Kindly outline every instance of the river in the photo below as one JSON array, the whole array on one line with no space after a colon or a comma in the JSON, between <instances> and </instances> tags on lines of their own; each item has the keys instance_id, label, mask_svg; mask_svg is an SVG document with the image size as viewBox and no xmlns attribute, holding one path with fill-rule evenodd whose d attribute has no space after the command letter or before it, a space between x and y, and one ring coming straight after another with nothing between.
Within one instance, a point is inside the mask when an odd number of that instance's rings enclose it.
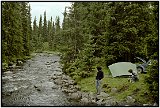
<instances>
[{"instance_id":1,"label":"river","mask_svg":"<svg viewBox=\"0 0 160 108\"><path fill-rule=\"evenodd\" d=\"M74 106L78 104L78 103L71 101L69 101L66 94L62 92L60 88L56 85L54 83L51 79L52 76L56 74L62 74L61 66L59 62L61 58L57 55L53 54L41 53L37 53L34 57L28 60L19 68L8 71L3 73L2 76L2 106ZM52 88L57 88L55 89Z\"/></svg>"}]
</instances>

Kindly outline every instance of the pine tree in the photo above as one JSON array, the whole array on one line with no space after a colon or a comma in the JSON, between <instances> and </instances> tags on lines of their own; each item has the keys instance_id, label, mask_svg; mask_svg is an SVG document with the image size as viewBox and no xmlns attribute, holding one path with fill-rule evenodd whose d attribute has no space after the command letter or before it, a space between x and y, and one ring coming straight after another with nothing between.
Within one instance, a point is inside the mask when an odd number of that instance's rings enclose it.
<instances>
[{"instance_id":1,"label":"pine tree","mask_svg":"<svg viewBox=\"0 0 160 108\"><path fill-rule=\"evenodd\" d=\"M38 44L37 42L37 48L40 50L42 50L42 40L43 42L42 33L43 33L42 28L42 16L40 15L39 25L38 30L38 35L37 40Z\"/></svg>"},{"instance_id":2,"label":"pine tree","mask_svg":"<svg viewBox=\"0 0 160 108\"><path fill-rule=\"evenodd\" d=\"M42 41L47 42L48 31L47 30L47 25L46 14L46 10L44 13L44 17L43 30L43 36L44 40Z\"/></svg>"},{"instance_id":3,"label":"pine tree","mask_svg":"<svg viewBox=\"0 0 160 108\"><path fill-rule=\"evenodd\" d=\"M36 17L35 17L33 22L33 26L32 37L32 46L34 51L36 51L38 48L37 44L38 46L38 29L36 21Z\"/></svg>"},{"instance_id":4,"label":"pine tree","mask_svg":"<svg viewBox=\"0 0 160 108\"><path fill-rule=\"evenodd\" d=\"M52 25L52 36L51 34L52 47L51 49L54 50L55 48L55 44L56 46L55 41L55 25L53 20Z\"/></svg>"},{"instance_id":5,"label":"pine tree","mask_svg":"<svg viewBox=\"0 0 160 108\"><path fill-rule=\"evenodd\" d=\"M23 52L21 52L25 49L23 47L23 43L22 38L23 40L22 30L21 11L21 7L20 3L16 2L3 2L2 13L2 25L3 23L2 30L2 39L4 39L2 43L4 48L2 54L4 58L3 61L7 63L16 62L16 59L19 58L23 58Z\"/></svg>"},{"instance_id":6,"label":"pine tree","mask_svg":"<svg viewBox=\"0 0 160 108\"><path fill-rule=\"evenodd\" d=\"M57 48L57 46L59 46L61 42L60 43L61 39L60 34L60 28L61 30L60 25L60 20L59 16L56 16L56 17L55 21L56 19L55 26L55 38L54 38L56 46L55 44L55 51Z\"/></svg>"},{"instance_id":7,"label":"pine tree","mask_svg":"<svg viewBox=\"0 0 160 108\"><path fill-rule=\"evenodd\" d=\"M31 20L31 11L30 13L31 9L30 5L28 5L28 13L27 11L28 17L28 38L29 36L28 40L29 52L28 53L30 54L32 50L31 43L32 28L31 23L32 23Z\"/></svg>"},{"instance_id":8,"label":"pine tree","mask_svg":"<svg viewBox=\"0 0 160 108\"><path fill-rule=\"evenodd\" d=\"M30 51L29 47L30 35L29 37L30 33L29 35L30 30L29 32L30 27L29 29L28 24L28 19L29 21L28 16L28 7L26 2L22 2L21 4L22 8L21 9L22 13L21 17L22 15L22 27L23 39L24 53L23 51L24 55L28 56L29 54L29 49Z\"/></svg>"}]
</instances>

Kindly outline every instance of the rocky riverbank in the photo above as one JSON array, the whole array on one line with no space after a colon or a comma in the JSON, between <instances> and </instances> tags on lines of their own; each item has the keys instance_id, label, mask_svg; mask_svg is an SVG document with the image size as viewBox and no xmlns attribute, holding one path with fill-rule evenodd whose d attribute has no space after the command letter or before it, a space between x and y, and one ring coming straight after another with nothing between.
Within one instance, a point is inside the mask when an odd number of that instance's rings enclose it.
<instances>
[{"instance_id":1,"label":"rocky riverbank","mask_svg":"<svg viewBox=\"0 0 160 108\"><path fill-rule=\"evenodd\" d=\"M122 102L118 102L112 97L108 94L104 92L100 92L102 93L99 95L94 94L96 93L90 92L84 92L80 91L80 87L77 85L76 84L69 76L62 74L56 75L58 74L54 74L51 78L56 85L57 83L57 89L58 87L62 88L60 89L67 94L69 100L76 100L80 103L81 103L82 106L128 106L132 104L130 103L134 101L134 100L130 98L129 98L127 102L128 104ZM56 89L56 88L52 88L55 89Z\"/></svg>"},{"instance_id":2,"label":"rocky riverbank","mask_svg":"<svg viewBox=\"0 0 160 108\"><path fill-rule=\"evenodd\" d=\"M109 94L102 90L103 91L99 94L101 95L96 95L95 93L91 92L82 92L80 87L68 76L63 74L59 74L59 75L56 74L52 76L51 79L57 86L58 87L60 87L63 92L67 94L69 100L75 100L80 103L81 106L157 106L156 102L154 105L148 104L143 104L137 103L135 99L133 97L129 96L127 96L126 100L122 102L123 101L118 101L113 97L109 95ZM112 88L112 92L116 92L116 88ZM55 89L57 88L52 88Z\"/></svg>"}]
</instances>

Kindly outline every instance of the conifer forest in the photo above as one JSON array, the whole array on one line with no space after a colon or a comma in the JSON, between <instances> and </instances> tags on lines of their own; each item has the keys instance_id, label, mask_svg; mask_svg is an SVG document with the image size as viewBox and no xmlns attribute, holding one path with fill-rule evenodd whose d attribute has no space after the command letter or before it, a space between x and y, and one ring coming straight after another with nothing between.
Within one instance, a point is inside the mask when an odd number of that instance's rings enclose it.
<instances>
[{"instance_id":1,"label":"conifer forest","mask_svg":"<svg viewBox=\"0 0 160 108\"><path fill-rule=\"evenodd\" d=\"M155 1L150 2L148 1L134 1L118 2L120 1L113 2L109 1L93 2L72 2L71 6L64 8L62 25L60 22L60 17L57 15L55 20L52 16L48 21L46 17L48 15L47 11L38 17L30 15L32 8L29 2L12 2L2 1L1 4L1 50L2 76L11 67L15 64L25 63L28 60L32 59L34 54L43 54L44 52L57 53L60 58L60 64L62 64L62 71L64 75L67 75L76 82L73 84L80 86L81 91L87 92L94 91L89 82L92 77L95 81L96 67L101 66L106 76L110 74L108 66L114 63L121 62L127 62L136 63L135 58L139 57L144 59L153 61L152 65L147 67L147 74L139 74L140 81L131 88L129 82L122 86L117 83L121 83L120 78L113 78L107 77L102 84L104 91L111 96L119 96L117 99L121 99L136 92L138 93L132 97L136 99L135 103L141 103L145 104L146 102L159 104L159 58L159 2ZM112 92L112 86L117 87L117 95ZM108 81L106 89L105 86L105 81ZM33 23L31 20L32 16L34 19ZM145 89L141 88L145 84ZM131 89L135 92L130 93ZM35 56L40 58L41 56ZM138 87L135 90L134 87ZM123 91L129 91L124 93ZM2 99L5 99L5 95ZM34 106L39 104L33 104ZM110 106L116 106L115 104ZM125 81L127 81L125 77ZM144 80L140 79L144 78Z\"/></svg>"}]
</instances>

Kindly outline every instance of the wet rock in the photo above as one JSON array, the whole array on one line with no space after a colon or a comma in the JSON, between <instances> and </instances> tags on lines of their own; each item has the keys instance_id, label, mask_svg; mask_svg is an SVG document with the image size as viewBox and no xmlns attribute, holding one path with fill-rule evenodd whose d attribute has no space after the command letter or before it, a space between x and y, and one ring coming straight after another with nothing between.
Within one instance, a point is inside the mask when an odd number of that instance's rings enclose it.
<instances>
[{"instance_id":1,"label":"wet rock","mask_svg":"<svg viewBox=\"0 0 160 108\"><path fill-rule=\"evenodd\" d=\"M38 88L38 86L36 85L34 85L34 88Z\"/></svg>"},{"instance_id":2,"label":"wet rock","mask_svg":"<svg viewBox=\"0 0 160 108\"><path fill-rule=\"evenodd\" d=\"M57 89L57 87L55 86L53 86L52 89Z\"/></svg>"},{"instance_id":3,"label":"wet rock","mask_svg":"<svg viewBox=\"0 0 160 108\"><path fill-rule=\"evenodd\" d=\"M3 93L4 96L11 96L13 92L14 91L11 91Z\"/></svg>"},{"instance_id":4,"label":"wet rock","mask_svg":"<svg viewBox=\"0 0 160 108\"><path fill-rule=\"evenodd\" d=\"M68 84L70 85L74 85L74 80L68 80Z\"/></svg>"},{"instance_id":5,"label":"wet rock","mask_svg":"<svg viewBox=\"0 0 160 108\"><path fill-rule=\"evenodd\" d=\"M60 85L62 84L62 80L60 79L55 79L54 82L55 84Z\"/></svg>"},{"instance_id":6,"label":"wet rock","mask_svg":"<svg viewBox=\"0 0 160 108\"><path fill-rule=\"evenodd\" d=\"M52 63L50 62L46 62L45 65L50 66L51 66Z\"/></svg>"},{"instance_id":7,"label":"wet rock","mask_svg":"<svg viewBox=\"0 0 160 108\"><path fill-rule=\"evenodd\" d=\"M80 97L82 97L80 92L75 92L77 93L73 93L70 95L70 99L74 99L77 100L82 98Z\"/></svg>"},{"instance_id":8,"label":"wet rock","mask_svg":"<svg viewBox=\"0 0 160 108\"><path fill-rule=\"evenodd\" d=\"M104 92L101 92L99 96L98 94L97 97L98 99L110 97L108 96L110 95Z\"/></svg>"},{"instance_id":9,"label":"wet rock","mask_svg":"<svg viewBox=\"0 0 160 108\"><path fill-rule=\"evenodd\" d=\"M105 106L117 106L118 104L115 100L111 99L112 100L106 100L102 103L105 103Z\"/></svg>"},{"instance_id":10,"label":"wet rock","mask_svg":"<svg viewBox=\"0 0 160 108\"><path fill-rule=\"evenodd\" d=\"M67 83L62 82L62 85L60 86L65 87L69 88L69 84Z\"/></svg>"},{"instance_id":11,"label":"wet rock","mask_svg":"<svg viewBox=\"0 0 160 108\"><path fill-rule=\"evenodd\" d=\"M134 103L135 101L136 100L132 98L134 97L128 96L127 95L126 102L129 103Z\"/></svg>"},{"instance_id":12,"label":"wet rock","mask_svg":"<svg viewBox=\"0 0 160 108\"><path fill-rule=\"evenodd\" d=\"M40 91L42 91L38 88L35 90Z\"/></svg>"},{"instance_id":13,"label":"wet rock","mask_svg":"<svg viewBox=\"0 0 160 108\"><path fill-rule=\"evenodd\" d=\"M13 78L10 76L5 76L1 78L3 79L1 80L8 80Z\"/></svg>"},{"instance_id":14,"label":"wet rock","mask_svg":"<svg viewBox=\"0 0 160 108\"><path fill-rule=\"evenodd\" d=\"M104 99L99 99L97 102L98 105L104 105L105 104Z\"/></svg>"},{"instance_id":15,"label":"wet rock","mask_svg":"<svg viewBox=\"0 0 160 108\"><path fill-rule=\"evenodd\" d=\"M55 80L56 78L57 80L57 76L52 76L51 79Z\"/></svg>"},{"instance_id":16,"label":"wet rock","mask_svg":"<svg viewBox=\"0 0 160 108\"><path fill-rule=\"evenodd\" d=\"M80 90L80 87L77 85L73 87L77 90Z\"/></svg>"},{"instance_id":17,"label":"wet rock","mask_svg":"<svg viewBox=\"0 0 160 108\"><path fill-rule=\"evenodd\" d=\"M59 61L57 61L52 62L55 63Z\"/></svg>"},{"instance_id":18,"label":"wet rock","mask_svg":"<svg viewBox=\"0 0 160 108\"><path fill-rule=\"evenodd\" d=\"M65 80L70 80L72 79L68 76L64 75L62 75L62 79Z\"/></svg>"},{"instance_id":19,"label":"wet rock","mask_svg":"<svg viewBox=\"0 0 160 108\"><path fill-rule=\"evenodd\" d=\"M82 92L82 98L87 98L88 100L89 96L89 93L85 92Z\"/></svg>"},{"instance_id":20,"label":"wet rock","mask_svg":"<svg viewBox=\"0 0 160 108\"><path fill-rule=\"evenodd\" d=\"M81 99L81 103L84 104L90 103L89 102L88 98L85 97Z\"/></svg>"},{"instance_id":21,"label":"wet rock","mask_svg":"<svg viewBox=\"0 0 160 108\"><path fill-rule=\"evenodd\" d=\"M61 90L63 91L61 92L69 93L73 93L77 91L73 90L70 90L65 88Z\"/></svg>"},{"instance_id":22,"label":"wet rock","mask_svg":"<svg viewBox=\"0 0 160 108\"><path fill-rule=\"evenodd\" d=\"M3 73L5 74L10 74L14 73L10 71L6 71L6 72Z\"/></svg>"},{"instance_id":23,"label":"wet rock","mask_svg":"<svg viewBox=\"0 0 160 108\"><path fill-rule=\"evenodd\" d=\"M88 95L88 99L92 102L94 103L96 100L96 94L95 94L92 92L91 91Z\"/></svg>"}]
</instances>

